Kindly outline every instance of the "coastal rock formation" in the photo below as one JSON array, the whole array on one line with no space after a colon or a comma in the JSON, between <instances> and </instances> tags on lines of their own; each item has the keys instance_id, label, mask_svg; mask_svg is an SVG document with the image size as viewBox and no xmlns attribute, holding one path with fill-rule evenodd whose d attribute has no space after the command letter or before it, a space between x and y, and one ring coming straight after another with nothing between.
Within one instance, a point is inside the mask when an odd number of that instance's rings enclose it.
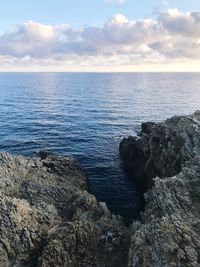
<instances>
[{"instance_id":1,"label":"coastal rock formation","mask_svg":"<svg viewBox=\"0 0 200 267\"><path fill-rule=\"evenodd\" d=\"M75 158L57 156L42 151L35 157L12 156L6 153L0 153L0 267L120 267L200 267L200 123L200 112L196 112L192 115L176 117L169 119L162 123L143 123L140 137L130 137L123 140L120 146L120 150L126 169L143 191L146 204L140 222L133 222L132 227L128 228L124 226L121 218L110 213L105 203L98 202L95 197L88 192L88 184L87 179Z\"/></svg>"},{"instance_id":2,"label":"coastal rock formation","mask_svg":"<svg viewBox=\"0 0 200 267\"><path fill-rule=\"evenodd\" d=\"M76 160L72 158L60 157L42 152L37 156L32 158L19 156L12 156L6 153L0 153L0 266L5 267L55 267L104 266L127 266L128 241L127 230L124 226L121 219L111 214L104 203L98 203L95 197L88 193L87 179Z\"/></svg>"},{"instance_id":3,"label":"coastal rock formation","mask_svg":"<svg viewBox=\"0 0 200 267\"><path fill-rule=\"evenodd\" d=\"M143 124L140 137L135 138L131 137L123 140L120 146L120 150L126 169L137 182L140 187L145 193L144 195L146 203L145 210L141 217L141 222L133 222L128 267L140 266L157 267L182 267L187 266L195 267L200 266L200 159L200 111L196 111L193 115L187 116L174 117L158 124L150 123Z\"/></svg>"}]
</instances>

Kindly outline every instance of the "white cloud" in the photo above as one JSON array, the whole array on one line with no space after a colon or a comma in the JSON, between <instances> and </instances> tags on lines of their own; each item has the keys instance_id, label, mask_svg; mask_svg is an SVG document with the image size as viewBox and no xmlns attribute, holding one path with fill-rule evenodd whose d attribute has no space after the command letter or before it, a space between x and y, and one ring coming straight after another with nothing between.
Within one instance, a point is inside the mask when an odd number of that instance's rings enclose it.
<instances>
[{"instance_id":1,"label":"white cloud","mask_svg":"<svg viewBox=\"0 0 200 267\"><path fill-rule=\"evenodd\" d=\"M6 32L0 36L0 52L1 68L5 67L7 68L15 66L56 67L62 66L64 68L76 66L92 68L95 67L121 66L163 64L190 63L194 61L200 61L200 12L183 13L174 8L160 14L157 20L148 19L144 20L130 20L120 14L113 16L101 27L83 27L77 29L68 24L54 25L45 25L31 21L18 25L12 32Z\"/></svg>"},{"instance_id":2,"label":"white cloud","mask_svg":"<svg viewBox=\"0 0 200 267\"><path fill-rule=\"evenodd\" d=\"M120 6L122 6L126 4L127 0L104 0L105 3L110 4L114 4Z\"/></svg>"}]
</instances>

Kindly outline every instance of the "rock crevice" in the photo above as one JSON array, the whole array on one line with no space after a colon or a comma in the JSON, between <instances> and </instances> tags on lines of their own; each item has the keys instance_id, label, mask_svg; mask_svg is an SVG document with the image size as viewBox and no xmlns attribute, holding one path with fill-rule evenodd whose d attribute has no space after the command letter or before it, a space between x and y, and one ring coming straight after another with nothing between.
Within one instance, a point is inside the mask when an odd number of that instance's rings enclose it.
<instances>
[{"instance_id":1,"label":"rock crevice","mask_svg":"<svg viewBox=\"0 0 200 267\"><path fill-rule=\"evenodd\" d=\"M139 185L144 194L146 205L140 222L133 222L132 227L126 229L121 218L110 213L105 203L98 202L95 197L88 192L88 185L86 177L77 161L73 158L57 156L43 152L34 157L12 156L6 153L0 153L0 266L5 267L105 267L200 267L200 261L200 112L196 112L192 115L171 118L162 123L144 123L139 138L130 137L123 140L120 146L120 151L126 168Z\"/></svg>"}]
</instances>

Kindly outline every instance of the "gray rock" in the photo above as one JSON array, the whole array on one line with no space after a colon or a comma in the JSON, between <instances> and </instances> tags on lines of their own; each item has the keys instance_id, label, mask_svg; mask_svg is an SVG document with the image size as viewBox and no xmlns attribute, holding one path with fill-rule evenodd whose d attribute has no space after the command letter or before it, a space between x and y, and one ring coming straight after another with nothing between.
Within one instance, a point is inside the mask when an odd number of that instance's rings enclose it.
<instances>
[{"instance_id":1,"label":"gray rock","mask_svg":"<svg viewBox=\"0 0 200 267\"><path fill-rule=\"evenodd\" d=\"M200 266L200 242L199 238L200 234L200 112L198 111L189 116L174 117L162 123L152 125L137 139L131 137L122 141L120 149L125 164L134 178L138 176L138 184L145 182L143 189L145 192L145 211L142 215L141 223L133 223L131 238L131 244L129 252L129 261L128 266L169 267ZM142 155L139 159L134 157L137 149L137 155ZM141 165L135 167L136 163Z\"/></svg>"},{"instance_id":2,"label":"gray rock","mask_svg":"<svg viewBox=\"0 0 200 267\"><path fill-rule=\"evenodd\" d=\"M52 154L41 152L38 156L33 158L18 156L12 156L6 153L0 153L0 266L21 266L48 267L67 266L71 267L88 266L127 266L127 261L128 246L127 229L123 226L122 219L111 214L104 203L98 203L95 197L87 192L87 179L76 160L72 158L59 157ZM100 237L109 232L114 236L112 237L119 241L113 245L109 242L109 251L105 245L98 244Z\"/></svg>"},{"instance_id":3,"label":"gray rock","mask_svg":"<svg viewBox=\"0 0 200 267\"><path fill-rule=\"evenodd\" d=\"M94 196L88 193L88 181L76 159L57 156L47 152L43 152L32 158L19 156L12 156L6 153L0 153L0 266L5 267L97 267L169 267L200 266L200 121L200 111L190 116L174 117L160 124L149 123L143 124L140 137L124 139L120 146L120 151L127 169L140 185L143 190L146 204L144 213L141 213L141 222L133 222L132 227L126 228L123 224L121 218L110 213L105 203L99 203Z\"/></svg>"}]
</instances>

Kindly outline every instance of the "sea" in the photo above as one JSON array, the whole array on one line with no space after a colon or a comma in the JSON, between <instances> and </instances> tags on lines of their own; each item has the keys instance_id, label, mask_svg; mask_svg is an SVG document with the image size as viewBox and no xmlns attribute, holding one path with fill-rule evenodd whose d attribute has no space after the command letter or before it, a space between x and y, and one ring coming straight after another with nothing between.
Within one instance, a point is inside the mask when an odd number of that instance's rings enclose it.
<instances>
[{"instance_id":1,"label":"sea","mask_svg":"<svg viewBox=\"0 0 200 267\"><path fill-rule=\"evenodd\" d=\"M111 211L124 217L125 221L129 221L139 218L139 214L143 206L143 197L132 180L124 173L119 154L119 143L125 137L139 134L141 123L147 121L160 122L171 116L189 114L200 108L200 73L0 73L0 150L17 155L24 155L33 156L41 150L49 151L66 156L73 156L78 159L90 181L90 189L99 201L106 202Z\"/></svg>"}]
</instances>

